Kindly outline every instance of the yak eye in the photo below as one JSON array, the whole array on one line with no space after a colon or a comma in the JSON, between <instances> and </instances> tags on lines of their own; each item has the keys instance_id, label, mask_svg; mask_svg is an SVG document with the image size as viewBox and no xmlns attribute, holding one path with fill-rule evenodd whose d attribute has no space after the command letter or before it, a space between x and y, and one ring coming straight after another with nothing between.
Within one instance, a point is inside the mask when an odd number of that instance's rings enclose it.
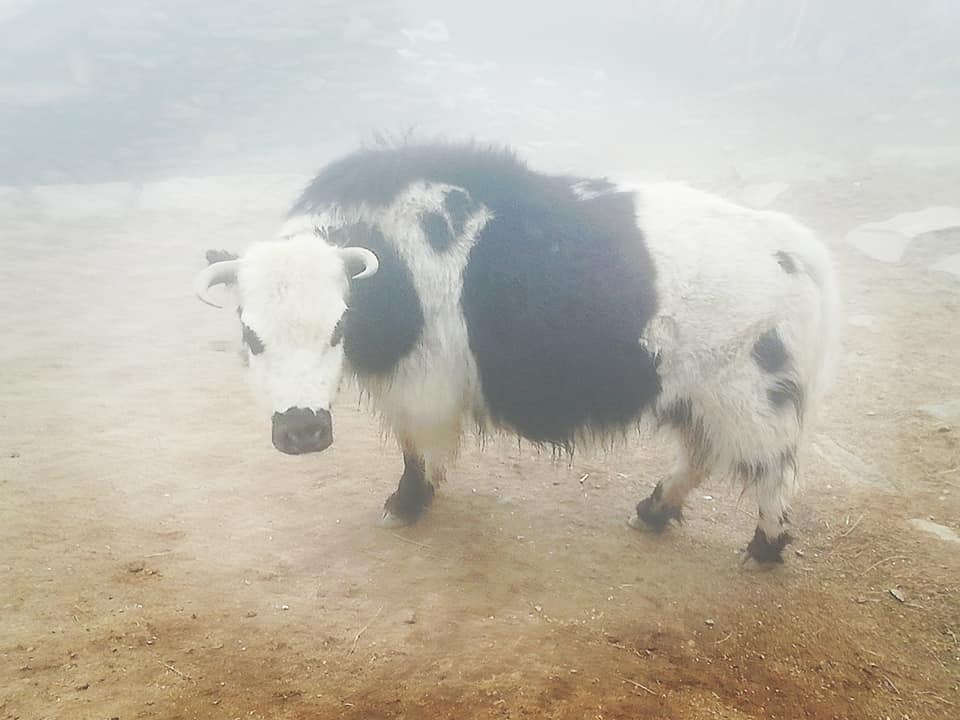
<instances>
[{"instance_id":1,"label":"yak eye","mask_svg":"<svg viewBox=\"0 0 960 720\"><path fill-rule=\"evenodd\" d=\"M242 340L249 348L252 354L255 355L261 354L266 349L262 341L259 337L250 327L242 323Z\"/></svg>"},{"instance_id":2,"label":"yak eye","mask_svg":"<svg viewBox=\"0 0 960 720\"><path fill-rule=\"evenodd\" d=\"M331 346L335 347L340 344L343 338L343 326L346 315L344 314L336 324L332 334L330 342Z\"/></svg>"}]
</instances>

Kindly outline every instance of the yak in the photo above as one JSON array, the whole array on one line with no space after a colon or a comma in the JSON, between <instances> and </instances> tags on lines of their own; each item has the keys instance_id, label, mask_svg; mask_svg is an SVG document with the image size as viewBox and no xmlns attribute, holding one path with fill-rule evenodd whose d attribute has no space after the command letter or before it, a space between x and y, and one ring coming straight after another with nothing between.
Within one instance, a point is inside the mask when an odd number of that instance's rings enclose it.
<instances>
[{"instance_id":1,"label":"yak","mask_svg":"<svg viewBox=\"0 0 960 720\"><path fill-rule=\"evenodd\" d=\"M778 563L788 542L788 506L798 481L798 454L830 374L837 333L838 294L830 253L808 228L782 213L748 209L680 183L664 182L625 187L604 179L536 172L507 149L464 143L411 143L361 149L328 164L306 185L275 237L253 244L241 256L214 252L194 281L197 296L216 307L210 289L221 283L233 286L250 373L272 406L272 443L288 455L323 451L333 443L332 402L344 377L353 378L399 443L404 465L398 487L384 503L385 524L413 523L426 510L468 430L509 432L539 445L569 450L580 444L608 440L646 424L677 439L676 464L635 508L630 524L660 530L681 517L685 497L711 474L738 479L758 490L758 523L745 557Z\"/></svg>"}]
</instances>

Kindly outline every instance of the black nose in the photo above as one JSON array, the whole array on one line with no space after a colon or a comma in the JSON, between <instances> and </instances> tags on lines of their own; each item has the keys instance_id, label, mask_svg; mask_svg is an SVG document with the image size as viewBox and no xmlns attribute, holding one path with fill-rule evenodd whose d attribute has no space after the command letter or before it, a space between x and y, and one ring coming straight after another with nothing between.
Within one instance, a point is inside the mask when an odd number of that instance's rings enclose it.
<instances>
[{"instance_id":1,"label":"black nose","mask_svg":"<svg viewBox=\"0 0 960 720\"><path fill-rule=\"evenodd\" d=\"M274 413L272 420L272 440L275 448L287 454L300 454L323 451L331 445L333 440L331 414L326 410L317 410L294 407L280 413Z\"/></svg>"}]
</instances>

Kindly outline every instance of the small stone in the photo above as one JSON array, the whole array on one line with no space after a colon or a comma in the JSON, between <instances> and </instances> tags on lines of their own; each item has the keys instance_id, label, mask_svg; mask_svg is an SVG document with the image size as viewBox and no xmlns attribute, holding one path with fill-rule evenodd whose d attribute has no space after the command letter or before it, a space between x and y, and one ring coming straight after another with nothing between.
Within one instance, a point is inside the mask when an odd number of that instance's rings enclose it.
<instances>
[{"instance_id":1,"label":"small stone","mask_svg":"<svg viewBox=\"0 0 960 720\"><path fill-rule=\"evenodd\" d=\"M931 534L943 541L955 543L960 543L960 535L951 528L947 526L934 522L932 518L926 519L916 518L909 520L911 524L919 529Z\"/></svg>"},{"instance_id":2,"label":"small stone","mask_svg":"<svg viewBox=\"0 0 960 720\"><path fill-rule=\"evenodd\" d=\"M245 617L250 618L256 617L258 613L255 611L248 611L245 615Z\"/></svg>"},{"instance_id":3,"label":"small stone","mask_svg":"<svg viewBox=\"0 0 960 720\"><path fill-rule=\"evenodd\" d=\"M856 602L859 604L864 604L867 602L867 598L865 596L861 595L856 597Z\"/></svg>"},{"instance_id":4,"label":"small stone","mask_svg":"<svg viewBox=\"0 0 960 720\"><path fill-rule=\"evenodd\" d=\"M890 595L900 602L903 603L907 600L903 592L898 588L890 588L889 591Z\"/></svg>"},{"instance_id":5,"label":"small stone","mask_svg":"<svg viewBox=\"0 0 960 720\"><path fill-rule=\"evenodd\" d=\"M411 610L404 613L402 622L409 625L416 624L417 620L416 616L415 611Z\"/></svg>"},{"instance_id":6,"label":"small stone","mask_svg":"<svg viewBox=\"0 0 960 720\"><path fill-rule=\"evenodd\" d=\"M799 549L795 549L795 555L798 557L802 558L806 555L805 554L803 550L798 548Z\"/></svg>"},{"instance_id":7,"label":"small stone","mask_svg":"<svg viewBox=\"0 0 960 720\"><path fill-rule=\"evenodd\" d=\"M707 626L712 627L715 625L715 621L712 619L707 619L704 621Z\"/></svg>"},{"instance_id":8,"label":"small stone","mask_svg":"<svg viewBox=\"0 0 960 720\"><path fill-rule=\"evenodd\" d=\"M936 420L942 421L940 427L947 427L945 423L955 420L960 419L960 399L954 399L926 405L918 408L924 413Z\"/></svg>"},{"instance_id":9,"label":"small stone","mask_svg":"<svg viewBox=\"0 0 960 720\"><path fill-rule=\"evenodd\" d=\"M286 604L282 604L280 607L281 612L282 611L286 611L290 610L290 606Z\"/></svg>"},{"instance_id":10,"label":"small stone","mask_svg":"<svg viewBox=\"0 0 960 720\"><path fill-rule=\"evenodd\" d=\"M20 457L20 453L18 452L13 452L8 456L12 459L15 459Z\"/></svg>"},{"instance_id":11,"label":"small stone","mask_svg":"<svg viewBox=\"0 0 960 720\"><path fill-rule=\"evenodd\" d=\"M542 612L542 606L536 605L535 604L534 608L538 614Z\"/></svg>"}]
</instances>

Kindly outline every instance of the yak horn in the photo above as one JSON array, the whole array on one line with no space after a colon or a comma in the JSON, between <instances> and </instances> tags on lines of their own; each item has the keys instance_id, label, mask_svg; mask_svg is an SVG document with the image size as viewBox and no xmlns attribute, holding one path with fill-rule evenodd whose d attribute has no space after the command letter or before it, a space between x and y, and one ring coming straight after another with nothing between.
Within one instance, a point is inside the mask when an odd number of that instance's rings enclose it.
<instances>
[{"instance_id":1,"label":"yak horn","mask_svg":"<svg viewBox=\"0 0 960 720\"><path fill-rule=\"evenodd\" d=\"M220 284L229 284L235 282L240 265L241 260L227 260L210 264L196 276L193 287L198 298L205 303L213 307L222 308L223 306L212 301L209 297L208 292L214 286Z\"/></svg>"},{"instance_id":2,"label":"yak horn","mask_svg":"<svg viewBox=\"0 0 960 720\"><path fill-rule=\"evenodd\" d=\"M365 248L359 247L348 247L340 250L341 256L348 270L352 274L352 279L357 280L368 278L376 274L379 268L379 261L376 255L371 251Z\"/></svg>"}]
</instances>

